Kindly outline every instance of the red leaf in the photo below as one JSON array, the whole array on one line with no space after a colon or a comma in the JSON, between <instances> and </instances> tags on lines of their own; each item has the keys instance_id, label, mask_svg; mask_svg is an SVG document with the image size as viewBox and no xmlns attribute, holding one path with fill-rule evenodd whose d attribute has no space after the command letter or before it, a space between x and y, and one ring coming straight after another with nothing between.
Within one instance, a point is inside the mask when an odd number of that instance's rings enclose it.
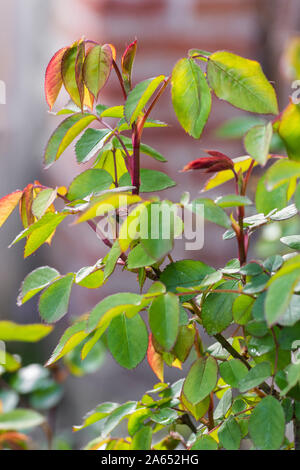
<instances>
[{"instance_id":1,"label":"red leaf","mask_svg":"<svg viewBox=\"0 0 300 470\"><path fill-rule=\"evenodd\" d=\"M18 190L6 196L5 196L1 199L0 200L0 227L1 227L16 207L18 204L22 196L23 192L23 191Z\"/></svg>"},{"instance_id":2,"label":"red leaf","mask_svg":"<svg viewBox=\"0 0 300 470\"><path fill-rule=\"evenodd\" d=\"M20 199L19 209L21 220L24 227L25 228L34 223L34 217L32 213L32 205L33 197L34 185L32 184L28 184L25 188L23 192L21 200Z\"/></svg>"},{"instance_id":3,"label":"red leaf","mask_svg":"<svg viewBox=\"0 0 300 470\"><path fill-rule=\"evenodd\" d=\"M152 341L153 337L152 333L150 333L148 346L147 355L148 362L151 368L160 381L163 382L164 380L164 364L163 360L162 355L158 353L155 349Z\"/></svg>"},{"instance_id":4,"label":"red leaf","mask_svg":"<svg viewBox=\"0 0 300 470\"><path fill-rule=\"evenodd\" d=\"M193 170L205 170L206 173L216 172L235 168L233 162L229 157L222 153L217 151L208 150L206 152L211 156L207 157L202 157L190 162L183 168L182 172Z\"/></svg>"},{"instance_id":5,"label":"red leaf","mask_svg":"<svg viewBox=\"0 0 300 470\"><path fill-rule=\"evenodd\" d=\"M122 67L122 73L128 78L130 78L133 64L136 53L137 47L137 40L136 40L130 44L126 49L122 57L121 63Z\"/></svg>"},{"instance_id":6,"label":"red leaf","mask_svg":"<svg viewBox=\"0 0 300 470\"><path fill-rule=\"evenodd\" d=\"M51 110L57 98L60 91L62 85L61 66L62 59L64 54L68 48L64 47L57 52L52 58L49 63L46 70L45 79L45 90L46 100Z\"/></svg>"}]
</instances>

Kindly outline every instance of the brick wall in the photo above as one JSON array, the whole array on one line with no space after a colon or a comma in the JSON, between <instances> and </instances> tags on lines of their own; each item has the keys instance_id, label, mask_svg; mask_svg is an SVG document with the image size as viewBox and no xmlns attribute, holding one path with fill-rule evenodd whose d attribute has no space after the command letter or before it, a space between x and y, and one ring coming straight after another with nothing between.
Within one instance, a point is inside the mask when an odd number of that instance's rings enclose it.
<instances>
[{"instance_id":1,"label":"brick wall","mask_svg":"<svg viewBox=\"0 0 300 470\"><path fill-rule=\"evenodd\" d=\"M124 0L55 0L54 21L57 42L61 45L70 42L83 35L89 38L115 44L120 58L125 46L138 37L138 53L134 68L134 81L137 82L143 79L163 73L169 75L177 60L186 55L187 50L193 47L210 51L226 49L249 58L257 58L265 62L269 79L277 79L276 70L269 65L270 45L268 41L268 32L279 36L279 22L275 20L284 2L286 15L282 22L286 26L291 21L287 15L289 4L295 4L293 0ZM215 127L229 117L243 114L224 102L213 100L212 112L200 141L194 140L187 136L177 122L171 103L169 92L167 92L154 112L153 117L158 117L170 124L169 128L161 130L147 130L144 135L144 140L156 147L165 155L169 162L164 167L178 182L177 187L167 193L176 200L182 192L188 188L193 197L197 196L205 178L196 173L178 174L179 170L189 161L203 155L202 149L213 148L226 150L233 158L242 155L244 151L240 143L224 142L215 139L213 133ZM224 255L214 248L220 241L221 231L214 230L212 236L206 237L205 247L201 256L209 262L219 266L224 260ZM105 104L118 104L122 99L117 81L113 78L103 92L102 99ZM147 167L158 168L157 164L146 156L142 164ZM235 256L235 248L233 242L227 242L229 251ZM178 257L183 255L183 246L179 248ZM271 27L276 23L276 31ZM227 251L226 258L231 255ZM191 251L190 256L196 256ZM73 172L77 170L73 165Z\"/></svg>"}]
</instances>

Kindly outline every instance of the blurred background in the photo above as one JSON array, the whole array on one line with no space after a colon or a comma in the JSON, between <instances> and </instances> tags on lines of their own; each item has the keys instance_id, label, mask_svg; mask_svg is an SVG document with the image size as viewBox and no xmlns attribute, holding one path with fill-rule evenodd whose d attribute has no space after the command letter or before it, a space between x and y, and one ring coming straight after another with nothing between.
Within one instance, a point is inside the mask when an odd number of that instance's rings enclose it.
<instances>
[{"instance_id":1,"label":"blurred background","mask_svg":"<svg viewBox=\"0 0 300 470\"><path fill-rule=\"evenodd\" d=\"M60 118L49 114L43 91L45 69L52 55L60 48L83 36L97 41L115 44L119 59L128 44L138 38L138 51L134 69L134 83L159 74L169 75L176 61L185 55L190 47L212 51L224 49L261 62L267 77L273 82L279 97L280 109L284 107L291 92L291 81L297 77L286 63L286 50L300 30L300 5L298 0L52 0L46 2L39 0L0 0L0 79L6 83L6 104L0 104L1 161L0 184L0 197L37 179L49 186L68 185L81 169L76 164L72 152L67 153L49 170L43 171L42 160L43 150L51 132L58 125ZM24 262L21 243L8 250L8 245L22 229L16 213L1 230L0 245L1 252L0 275L0 320L8 319L22 323L39 322L37 300L33 299L21 308L16 308L16 298L20 284L28 272L43 264L54 267L63 273L79 270L83 266L90 265L105 255L106 249L87 227L59 227L51 247L45 246ZM178 173L189 161L203 156L203 149L209 148L223 151L233 158L245 154L241 139L227 139L216 133L216 129L228 118L242 118L246 114L225 103L214 100L211 115L200 142L188 137L176 122L168 90L152 116L170 124L169 128L145 131L143 140L159 150L169 160L162 169L178 182L176 188L164 192L165 196L177 202L182 192L188 190L193 198L197 197L206 179L197 173ZM88 439L88 431L71 435L71 426L80 423L84 414L103 401L123 402L129 399L137 399L158 380L145 362L133 371L124 371L108 354L99 370L82 378L70 375L65 384L65 395L56 411L55 426L66 444L78 449ZM94 292L79 287L73 288L69 316L57 325L50 337L35 346L14 345L11 351L22 353L24 365L32 362L45 363L70 319L87 311L105 296L119 290L136 292L137 288L135 276L123 275L118 269L107 285ZM185 257L198 259L216 267L237 255L233 241L222 242L222 230L213 229L207 224L205 230L205 244L201 252L184 253L184 242L177 243L174 258L179 259ZM116 81L111 79L101 95L101 103L109 105L119 104L122 98ZM171 381L182 377L184 372L177 369L167 369L166 380ZM149 168L160 168L155 164L146 156L143 165ZM261 257L267 249L265 245L261 245ZM252 189L260 172L255 172ZM217 192L209 193L209 197L217 196ZM230 186L223 191L232 192Z\"/></svg>"}]
</instances>

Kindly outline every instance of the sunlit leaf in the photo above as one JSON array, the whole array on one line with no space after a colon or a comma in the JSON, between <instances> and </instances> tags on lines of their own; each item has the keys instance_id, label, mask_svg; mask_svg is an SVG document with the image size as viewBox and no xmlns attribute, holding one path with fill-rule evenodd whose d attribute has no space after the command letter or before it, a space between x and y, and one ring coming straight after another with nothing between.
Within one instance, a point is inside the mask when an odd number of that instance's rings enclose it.
<instances>
[{"instance_id":1,"label":"sunlit leaf","mask_svg":"<svg viewBox=\"0 0 300 470\"><path fill-rule=\"evenodd\" d=\"M278 107L276 95L274 89L265 76L258 62L244 58L226 51L219 51L211 55L208 60L207 75L210 84L218 98L225 100L237 107L247 111L264 114L278 114Z\"/></svg>"},{"instance_id":2,"label":"sunlit leaf","mask_svg":"<svg viewBox=\"0 0 300 470\"><path fill-rule=\"evenodd\" d=\"M58 51L56 53L52 58L49 63L46 70L45 79L45 90L46 100L49 106L50 110L51 110L57 98L63 83L62 78L61 71L61 67L62 59L67 49L66 46Z\"/></svg>"},{"instance_id":3,"label":"sunlit leaf","mask_svg":"<svg viewBox=\"0 0 300 470\"><path fill-rule=\"evenodd\" d=\"M44 155L44 161L46 168L52 165L61 155L71 143L90 123L96 119L93 115L86 113L76 113L69 117L64 120L53 133L48 142Z\"/></svg>"},{"instance_id":4,"label":"sunlit leaf","mask_svg":"<svg viewBox=\"0 0 300 470\"><path fill-rule=\"evenodd\" d=\"M185 131L195 138L199 139L209 115L211 106L211 93L205 77L201 69L193 60L183 58L175 66L172 73L172 100L174 109L178 119Z\"/></svg>"},{"instance_id":5,"label":"sunlit leaf","mask_svg":"<svg viewBox=\"0 0 300 470\"><path fill-rule=\"evenodd\" d=\"M31 324L21 325L8 321L0 321L0 339L3 341L14 341L31 342L35 342L39 341L49 334L53 330L53 326L38 324Z\"/></svg>"},{"instance_id":6,"label":"sunlit leaf","mask_svg":"<svg viewBox=\"0 0 300 470\"><path fill-rule=\"evenodd\" d=\"M124 115L128 123L131 124L135 121L151 97L157 89L162 82L164 81L165 77L164 75L160 75L160 76L153 78L148 79L139 83L128 95L125 105L124 110Z\"/></svg>"},{"instance_id":7,"label":"sunlit leaf","mask_svg":"<svg viewBox=\"0 0 300 470\"><path fill-rule=\"evenodd\" d=\"M18 190L0 199L0 227L2 226L7 219L11 214L18 204L23 194L23 191Z\"/></svg>"}]
</instances>

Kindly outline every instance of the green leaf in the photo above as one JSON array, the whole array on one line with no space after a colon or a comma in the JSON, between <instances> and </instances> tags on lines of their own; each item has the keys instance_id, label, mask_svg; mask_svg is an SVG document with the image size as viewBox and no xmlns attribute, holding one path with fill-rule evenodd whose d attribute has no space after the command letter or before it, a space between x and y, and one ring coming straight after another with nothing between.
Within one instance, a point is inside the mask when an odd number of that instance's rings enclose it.
<instances>
[{"instance_id":1,"label":"green leaf","mask_svg":"<svg viewBox=\"0 0 300 470\"><path fill-rule=\"evenodd\" d=\"M280 240L283 244L287 246L293 250L295 250L299 251L300 249L300 235L290 235L292 236L288 236L280 238Z\"/></svg>"},{"instance_id":2,"label":"green leaf","mask_svg":"<svg viewBox=\"0 0 300 470\"><path fill-rule=\"evenodd\" d=\"M77 176L73 181L70 186L68 190L67 198L72 201L78 199L83 199L87 196L95 193L109 189L113 181L113 180L110 174L104 170L100 169L89 169L82 173Z\"/></svg>"},{"instance_id":3,"label":"green leaf","mask_svg":"<svg viewBox=\"0 0 300 470\"><path fill-rule=\"evenodd\" d=\"M290 204L290 205L286 207L281 210L274 213L275 214L270 215L270 219L273 221L280 221L289 219L297 215L297 208L296 210L295 204Z\"/></svg>"},{"instance_id":4,"label":"green leaf","mask_svg":"<svg viewBox=\"0 0 300 470\"><path fill-rule=\"evenodd\" d=\"M152 428L149 426L143 426L133 437L131 446L131 450L150 450L151 448L152 434Z\"/></svg>"},{"instance_id":5,"label":"green leaf","mask_svg":"<svg viewBox=\"0 0 300 470\"><path fill-rule=\"evenodd\" d=\"M276 279L272 278L272 282L268 289L266 298L265 303L265 317L267 322L270 327L272 325L284 314L288 307L294 292L294 289L300 278L300 272L299 268L287 274Z\"/></svg>"},{"instance_id":6,"label":"green leaf","mask_svg":"<svg viewBox=\"0 0 300 470\"><path fill-rule=\"evenodd\" d=\"M99 288L104 282L104 272L100 269L98 265L98 261L95 265L81 268L76 274L75 280L76 284L86 288L93 289Z\"/></svg>"},{"instance_id":7,"label":"green leaf","mask_svg":"<svg viewBox=\"0 0 300 470\"><path fill-rule=\"evenodd\" d=\"M175 66L172 73L172 100L174 109L178 119L185 131L195 138L199 139L210 113L211 105L211 93L205 77L200 67L191 59L183 58Z\"/></svg>"},{"instance_id":8,"label":"green leaf","mask_svg":"<svg viewBox=\"0 0 300 470\"><path fill-rule=\"evenodd\" d=\"M156 423L166 426L172 424L178 417L177 411L170 408L165 407L160 409L156 412L151 415L151 420Z\"/></svg>"},{"instance_id":9,"label":"green leaf","mask_svg":"<svg viewBox=\"0 0 300 470\"><path fill-rule=\"evenodd\" d=\"M233 194L229 194L229 195L222 196L217 198L215 202L218 206L222 208L235 207L244 206L248 206L253 204L251 200L247 197Z\"/></svg>"},{"instance_id":10,"label":"green leaf","mask_svg":"<svg viewBox=\"0 0 300 470\"><path fill-rule=\"evenodd\" d=\"M174 345L177 339L179 323L179 302L178 297L171 293L168 293L153 300L153 301L149 310L149 322L151 330L156 340L166 351L170 351Z\"/></svg>"},{"instance_id":11,"label":"green leaf","mask_svg":"<svg viewBox=\"0 0 300 470\"><path fill-rule=\"evenodd\" d=\"M222 446L228 450L239 450L242 437L241 430L236 420L231 416L221 425L218 431L218 437Z\"/></svg>"},{"instance_id":12,"label":"green leaf","mask_svg":"<svg viewBox=\"0 0 300 470\"><path fill-rule=\"evenodd\" d=\"M224 418L230 409L232 405L232 391L229 387L222 396L220 400L213 413L213 416L215 420L217 420L221 418Z\"/></svg>"},{"instance_id":13,"label":"green leaf","mask_svg":"<svg viewBox=\"0 0 300 470\"><path fill-rule=\"evenodd\" d=\"M224 139L240 139L254 126L265 123L261 118L254 116L250 115L248 116L240 116L232 118L227 120L216 129L215 133L216 137Z\"/></svg>"},{"instance_id":14,"label":"green leaf","mask_svg":"<svg viewBox=\"0 0 300 470\"><path fill-rule=\"evenodd\" d=\"M14 245L16 243L22 239L28 237L25 247L24 256L25 258L29 256L39 248L43 243L47 242L57 227L67 216L67 214L56 213L48 212L40 219L36 222L21 232L15 239L10 246Z\"/></svg>"},{"instance_id":15,"label":"green leaf","mask_svg":"<svg viewBox=\"0 0 300 470\"><path fill-rule=\"evenodd\" d=\"M47 145L44 155L44 161L46 168L50 167L61 155L65 150L78 135L92 122L97 118L95 116L88 113L77 113L67 118L59 125L50 138Z\"/></svg>"},{"instance_id":16,"label":"green leaf","mask_svg":"<svg viewBox=\"0 0 300 470\"><path fill-rule=\"evenodd\" d=\"M283 141L287 151L288 156L291 160L298 161L300 160L299 141L300 112L300 108L299 104L295 104L291 102L285 109L282 113L280 117L278 128L278 133Z\"/></svg>"},{"instance_id":17,"label":"green leaf","mask_svg":"<svg viewBox=\"0 0 300 470\"><path fill-rule=\"evenodd\" d=\"M48 366L54 363L62 357L72 350L86 338L89 334L85 331L86 327L86 321L78 321L66 329L59 342L52 354L49 360L47 361L46 366Z\"/></svg>"},{"instance_id":18,"label":"green leaf","mask_svg":"<svg viewBox=\"0 0 300 470\"><path fill-rule=\"evenodd\" d=\"M148 408L140 408L132 414L130 416L128 420L128 432L130 436L132 436L138 432L144 425L144 421L152 415L152 410Z\"/></svg>"},{"instance_id":19,"label":"green leaf","mask_svg":"<svg viewBox=\"0 0 300 470\"><path fill-rule=\"evenodd\" d=\"M20 368L21 366L21 361L20 363L21 358L19 356L10 354L6 352L4 352L4 359L5 360L1 361L1 367L2 367L8 372L14 372ZM1 356L3 355L3 351L1 351ZM1 396L0 399L1 401Z\"/></svg>"},{"instance_id":20,"label":"green leaf","mask_svg":"<svg viewBox=\"0 0 300 470\"><path fill-rule=\"evenodd\" d=\"M273 132L272 124L271 122L266 125L258 125L251 128L247 133L244 140L245 149L250 156L260 164L263 166L266 164L269 153Z\"/></svg>"},{"instance_id":21,"label":"green leaf","mask_svg":"<svg viewBox=\"0 0 300 470\"><path fill-rule=\"evenodd\" d=\"M190 287L199 285L203 281L206 276L215 272L215 270L211 267L202 262L193 260L184 260L169 264L166 268L165 268L160 277L160 281L165 285L168 291L173 292L177 292L177 287ZM194 294L183 296L182 295L181 300L186 300L194 297Z\"/></svg>"},{"instance_id":22,"label":"green leaf","mask_svg":"<svg viewBox=\"0 0 300 470\"><path fill-rule=\"evenodd\" d=\"M225 329L231 324L232 320L232 305L238 294L228 293L210 293L206 298L203 304L202 309L202 317L203 325L209 335L213 335L219 333ZM228 281L218 286L221 289L234 289L235 286L235 282Z\"/></svg>"},{"instance_id":23,"label":"green leaf","mask_svg":"<svg viewBox=\"0 0 300 470\"><path fill-rule=\"evenodd\" d=\"M39 192L35 198L32 203L32 211L33 215L39 219L44 215L47 210L52 204L55 200L57 196L57 189L53 189L49 188Z\"/></svg>"},{"instance_id":24,"label":"green leaf","mask_svg":"<svg viewBox=\"0 0 300 470\"><path fill-rule=\"evenodd\" d=\"M288 182L284 183L270 191L268 191L267 187L267 174L264 174L259 180L256 189L255 201L256 205L257 211L266 215L275 209L280 210L287 206L288 201L287 198L288 186L289 186Z\"/></svg>"},{"instance_id":25,"label":"green leaf","mask_svg":"<svg viewBox=\"0 0 300 470\"><path fill-rule=\"evenodd\" d=\"M124 207L126 208L131 205L137 203L141 201L141 197L137 195L132 195L128 193L106 193L106 194L99 196L93 198L90 203L88 207L77 220L76 223L80 223L84 222L93 218L102 216L114 211L117 209Z\"/></svg>"},{"instance_id":26,"label":"green leaf","mask_svg":"<svg viewBox=\"0 0 300 470\"><path fill-rule=\"evenodd\" d=\"M192 415L196 420L197 421L204 416L207 412L209 408L210 401L210 397L208 396L203 400L195 405L192 405L187 399L184 394L181 394L181 395L180 399L183 406L188 412L192 414Z\"/></svg>"},{"instance_id":27,"label":"green leaf","mask_svg":"<svg viewBox=\"0 0 300 470\"><path fill-rule=\"evenodd\" d=\"M173 246L176 226L175 228L178 217L176 214L176 206L166 201L159 202L155 201L146 206L140 215L140 230L141 236L140 238L142 246L149 255L157 260L161 259L165 255L172 250Z\"/></svg>"},{"instance_id":28,"label":"green leaf","mask_svg":"<svg viewBox=\"0 0 300 470\"><path fill-rule=\"evenodd\" d=\"M109 415L117 408L118 408L118 404L110 402L106 402L99 405L93 410L88 413L83 419L83 423L81 425L75 426L73 427L73 431L78 431L83 429L103 419Z\"/></svg>"},{"instance_id":29,"label":"green leaf","mask_svg":"<svg viewBox=\"0 0 300 470\"><path fill-rule=\"evenodd\" d=\"M98 153L104 146L112 134L110 130L104 129L100 129L88 128L77 142L75 146L76 159L78 163L86 163Z\"/></svg>"},{"instance_id":30,"label":"green leaf","mask_svg":"<svg viewBox=\"0 0 300 470\"><path fill-rule=\"evenodd\" d=\"M300 320L300 299L299 295L293 295L287 309L284 313L277 321L280 325L287 326L292 326L297 322Z\"/></svg>"},{"instance_id":31,"label":"green leaf","mask_svg":"<svg viewBox=\"0 0 300 470\"><path fill-rule=\"evenodd\" d=\"M242 378L239 383L239 390L243 393L253 388L258 386L267 379L271 376L272 372L270 363L266 362L261 362L248 371L247 375Z\"/></svg>"},{"instance_id":32,"label":"green leaf","mask_svg":"<svg viewBox=\"0 0 300 470\"><path fill-rule=\"evenodd\" d=\"M275 162L268 170L266 174L266 180L267 190L271 190L278 185L285 182L289 182L290 179L294 177L300 177L300 162L292 161L286 158L282 158Z\"/></svg>"},{"instance_id":33,"label":"green leaf","mask_svg":"<svg viewBox=\"0 0 300 470\"><path fill-rule=\"evenodd\" d=\"M153 94L164 80L166 76L161 75L154 78L150 78L141 82L135 86L135 88L128 94L124 109L124 115L126 120L128 124L132 124L137 118Z\"/></svg>"},{"instance_id":34,"label":"green leaf","mask_svg":"<svg viewBox=\"0 0 300 470\"><path fill-rule=\"evenodd\" d=\"M17 305L20 306L26 302L39 292L46 287L58 277L60 276L59 272L56 270L47 266L45 266L36 269L26 276L21 286L20 292L17 301Z\"/></svg>"},{"instance_id":35,"label":"green leaf","mask_svg":"<svg viewBox=\"0 0 300 470\"><path fill-rule=\"evenodd\" d=\"M195 213L199 212L199 210L202 210L202 206L204 206L204 219L208 221L216 224L226 228L231 228L231 223L230 219L224 210L220 207L213 201L207 198L198 198L191 203L188 207Z\"/></svg>"},{"instance_id":36,"label":"green leaf","mask_svg":"<svg viewBox=\"0 0 300 470\"><path fill-rule=\"evenodd\" d=\"M242 296L237 297L233 303L232 310L234 322L240 325L246 325L251 318L251 314L252 308L254 301L254 299L249 296L245 295L240 295Z\"/></svg>"},{"instance_id":37,"label":"green leaf","mask_svg":"<svg viewBox=\"0 0 300 470\"><path fill-rule=\"evenodd\" d=\"M107 297L98 303L92 310L89 317L88 322L88 326L87 331L90 332L97 328L104 332L109 325L112 319L122 313L138 313L142 309L142 305L143 297L137 294L121 292Z\"/></svg>"},{"instance_id":38,"label":"green leaf","mask_svg":"<svg viewBox=\"0 0 300 470\"><path fill-rule=\"evenodd\" d=\"M159 152L148 145L141 142L140 147L140 152L149 156L160 162L165 162L167 161L160 152ZM133 148L132 139L129 138L123 135L122 135L121 139L124 144L129 152L133 152ZM114 148L116 148L122 150L123 148L120 142L117 138L113 138L113 144Z\"/></svg>"},{"instance_id":39,"label":"green leaf","mask_svg":"<svg viewBox=\"0 0 300 470\"><path fill-rule=\"evenodd\" d=\"M298 184L296 188L294 196L295 202L296 207L299 212L300 210L300 184Z\"/></svg>"},{"instance_id":40,"label":"green leaf","mask_svg":"<svg viewBox=\"0 0 300 470\"><path fill-rule=\"evenodd\" d=\"M104 280L106 280L113 272L115 268L116 264L118 260L121 255L121 250L119 242L119 240L116 240L113 245L107 256L103 259L104 264L105 262L104 275Z\"/></svg>"},{"instance_id":41,"label":"green leaf","mask_svg":"<svg viewBox=\"0 0 300 470\"><path fill-rule=\"evenodd\" d=\"M168 127L168 124L164 122L158 120L152 119L147 119L144 125L144 129L147 128L157 128ZM120 132L131 129L131 127L126 121L124 117L119 121L117 129ZM160 161L166 161L163 156L163 160Z\"/></svg>"},{"instance_id":42,"label":"green leaf","mask_svg":"<svg viewBox=\"0 0 300 470\"><path fill-rule=\"evenodd\" d=\"M5 431L5 430L12 431L16 431L28 429L38 426L44 423L45 419L42 415L35 411L26 409L19 408L15 410L5 413L0 414L0 430Z\"/></svg>"},{"instance_id":43,"label":"green leaf","mask_svg":"<svg viewBox=\"0 0 300 470\"><path fill-rule=\"evenodd\" d=\"M39 303L39 311L42 319L50 323L52 322L56 322L59 320L67 313L69 304L69 300L74 279L74 274L70 273L56 281L47 288L43 293L40 298Z\"/></svg>"},{"instance_id":44,"label":"green leaf","mask_svg":"<svg viewBox=\"0 0 300 470\"><path fill-rule=\"evenodd\" d=\"M39 341L49 334L53 330L53 326L38 324L32 324L22 325L7 321L0 321L0 340L5 341L14 341L31 342L35 342Z\"/></svg>"},{"instance_id":45,"label":"green leaf","mask_svg":"<svg viewBox=\"0 0 300 470\"><path fill-rule=\"evenodd\" d=\"M137 402L131 401L128 402L121 405L113 411L112 412L106 421L102 431L103 436L110 434L113 429L126 417L135 411L137 406Z\"/></svg>"},{"instance_id":46,"label":"green leaf","mask_svg":"<svg viewBox=\"0 0 300 470\"><path fill-rule=\"evenodd\" d=\"M196 405L200 402L212 392L215 387L217 383L218 368L217 363L215 359L210 356L206 358L199 358L192 366L189 371L184 383L183 388L183 392L186 398L192 405Z\"/></svg>"},{"instance_id":47,"label":"green leaf","mask_svg":"<svg viewBox=\"0 0 300 470\"><path fill-rule=\"evenodd\" d=\"M283 441L285 432L285 421L284 412L279 402L273 396L269 396L262 399L251 414L249 422L249 433L255 447L261 450L275 450L279 449Z\"/></svg>"},{"instance_id":48,"label":"green leaf","mask_svg":"<svg viewBox=\"0 0 300 470\"><path fill-rule=\"evenodd\" d=\"M220 367L220 374L223 380L232 387L238 388L239 382L247 375L248 371L246 365L242 363L239 359L231 359L221 363L219 367Z\"/></svg>"},{"instance_id":49,"label":"green leaf","mask_svg":"<svg viewBox=\"0 0 300 470\"><path fill-rule=\"evenodd\" d=\"M145 192L149 192L160 191L174 186L177 184L169 176L162 172L154 170L146 169L141 169L140 174L140 179L141 183L140 190L141 193ZM125 173L119 180L119 186L127 186L131 185L131 179L129 173Z\"/></svg>"},{"instance_id":50,"label":"green leaf","mask_svg":"<svg viewBox=\"0 0 300 470\"><path fill-rule=\"evenodd\" d=\"M128 255L127 260L127 265L128 269L136 269L147 266L150 266L156 263L156 259L150 256L144 249L141 244L139 244L134 248L132 249Z\"/></svg>"},{"instance_id":51,"label":"green leaf","mask_svg":"<svg viewBox=\"0 0 300 470\"><path fill-rule=\"evenodd\" d=\"M175 344L172 350L172 352L181 362L185 362L189 354L194 343L195 337L195 329L193 325L183 325L179 327L177 339Z\"/></svg>"},{"instance_id":52,"label":"green leaf","mask_svg":"<svg viewBox=\"0 0 300 470\"><path fill-rule=\"evenodd\" d=\"M115 106L104 109L99 112L99 116L102 118L105 117L118 118L122 118L124 115L124 106ZM99 104L96 108L97 112L100 111L99 106Z\"/></svg>"},{"instance_id":53,"label":"green leaf","mask_svg":"<svg viewBox=\"0 0 300 470\"><path fill-rule=\"evenodd\" d=\"M207 76L210 84L218 98L225 100L237 107L251 112L263 114L278 114L278 107L276 95L274 89L265 76L259 63L225 51L220 51L213 54L209 57L207 69Z\"/></svg>"},{"instance_id":54,"label":"green leaf","mask_svg":"<svg viewBox=\"0 0 300 470\"><path fill-rule=\"evenodd\" d=\"M109 326L107 334L108 347L115 360L123 367L130 369L135 368L144 358L146 354L148 345L148 333L144 322L138 314L131 318L127 318L123 312L112 320Z\"/></svg>"},{"instance_id":55,"label":"green leaf","mask_svg":"<svg viewBox=\"0 0 300 470\"><path fill-rule=\"evenodd\" d=\"M203 435L196 439L191 448L191 450L216 450L218 449L218 445L217 443L211 436L207 435Z\"/></svg>"},{"instance_id":56,"label":"green leaf","mask_svg":"<svg viewBox=\"0 0 300 470\"><path fill-rule=\"evenodd\" d=\"M104 86L109 77L111 71L112 63L112 51L109 45L106 44L102 46L97 45L92 48L88 53L85 60L83 68L83 73L84 81L88 89L92 94L97 101L99 93Z\"/></svg>"}]
</instances>

